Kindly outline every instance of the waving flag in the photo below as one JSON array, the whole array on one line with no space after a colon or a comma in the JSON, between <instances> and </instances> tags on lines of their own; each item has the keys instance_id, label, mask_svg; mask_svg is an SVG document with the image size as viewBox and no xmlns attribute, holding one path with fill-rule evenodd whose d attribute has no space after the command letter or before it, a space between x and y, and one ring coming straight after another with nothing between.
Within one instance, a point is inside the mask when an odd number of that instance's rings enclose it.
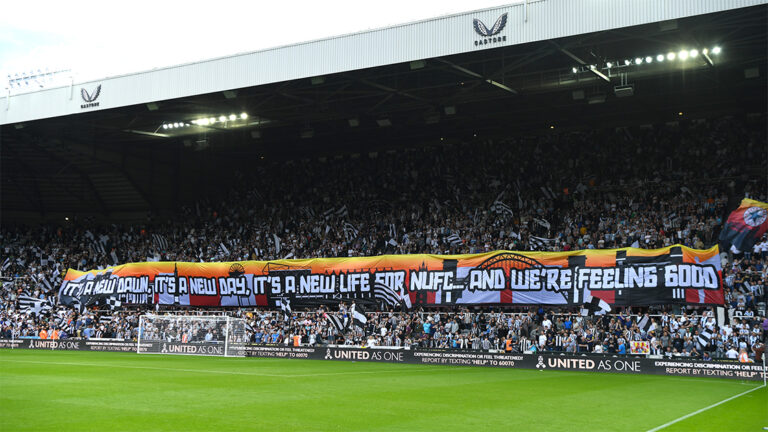
<instances>
[{"instance_id":1,"label":"waving flag","mask_svg":"<svg viewBox=\"0 0 768 432\"><path fill-rule=\"evenodd\" d=\"M39 315L46 312L50 311L52 307L49 301L45 299L38 298L30 296L21 295L18 298L19 311L26 314L32 314Z\"/></svg>"},{"instance_id":2,"label":"waving flag","mask_svg":"<svg viewBox=\"0 0 768 432\"><path fill-rule=\"evenodd\" d=\"M329 321L338 332L343 332L344 328L344 325L340 317L337 316L332 314L330 315L326 313L323 314L323 315L325 319Z\"/></svg>"},{"instance_id":3,"label":"waving flag","mask_svg":"<svg viewBox=\"0 0 768 432\"><path fill-rule=\"evenodd\" d=\"M354 324L361 328L367 323L367 319L365 315L365 311L362 306L354 304L351 309L351 314Z\"/></svg>"},{"instance_id":4,"label":"waving flag","mask_svg":"<svg viewBox=\"0 0 768 432\"><path fill-rule=\"evenodd\" d=\"M281 299L276 302L276 305L280 307L283 313L285 322L286 320L287 322L290 318L292 311L290 304L290 300L286 299Z\"/></svg>"},{"instance_id":5,"label":"waving flag","mask_svg":"<svg viewBox=\"0 0 768 432\"><path fill-rule=\"evenodd\" d=\"M596 315L602 315L612 310L609 304L603 300L597 297L594 297L590 295L585 300L584 306L581 310L581 316Z\"/></svg>"},{"instance_id":6,"label":"waving flag","mask_svg":"<svg viewBox=\"0 0 768 432\"><path fill-rule=\"evenodd\" d=\"M729 243L741 251L749 251L754 245L768 229L768 204L762 202L749 199L743 199L739 207L731 213L720 235L719 242Z\"/></svg>"}]
</instances>

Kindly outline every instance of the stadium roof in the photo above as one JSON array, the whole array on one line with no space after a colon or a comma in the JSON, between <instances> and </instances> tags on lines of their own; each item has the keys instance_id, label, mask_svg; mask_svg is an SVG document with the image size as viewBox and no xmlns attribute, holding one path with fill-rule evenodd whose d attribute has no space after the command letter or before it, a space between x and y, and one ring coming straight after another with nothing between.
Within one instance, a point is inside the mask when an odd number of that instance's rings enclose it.
<instances>
[{"instance_id":1,"label":"stadium roof","mask_svg":"<svg viewBox=\"0 0 768 432\"><path fill-rule=\"evenodd\" d=\"M469 12L293 45L81 83L73 83L69 86L25 92L9 89L0 105L0 125L147 103L307 78L453 55L614 29L763 4L766 0L728 0L628 1L524 0L505 6ZM482 30L475 24L475 19L481 20ZM495 34L494 23L500 26Z\"/></svg>"},{"instance_id":2,"label":"stadium roof","mask_svg":"<svg viewBox=\"0 0 768 432\"><path fill-rule=\"evenodd\" d=\"M227 189L234 181L233 174L279 158L309 158L324 154L360 153L447 141L548 133L553 125L559 131L670 122L683 118L766 111L767 8L764 1L638 2L564 2L551 0L528 3L528 23L524 22L524 5L513 5L240 56L87 83L83 85L11 96L10 108L0 99L0 116L24 111L24 103L41 118L49 116L47 99L63 91L70 115L53 114L51 118L17 121L0 127L3 220L56 217L78 213L114 219L129 213L163 212L198 196ZM262 76L242 64L244 58L303 49L312 44L337 44L357 38L371 38L350 56L379 61L381 66L358 68L357 63L338 73L313 71L319 58L310 55L268 64L272 74L295 74L300 78L279 80ZM508 22L496 36L483 38L474 30L473 19L478 18L490 29L505 12ZM418 26L446 28L443 38L419 36ZM395 32L418 47L387 44L386 33ZM667 60L667 54L696 51L694 58ZM250 82L273 82L236 86L226 80L243 79L250 72ZM182 82L197 85L199 92L188 96L168 96L191 90ZM536 38L526 29L547 21ZM138 99L113 108L117 96ZM643 18L649 23L625 27L621 24ZM390 62L396 51L406 53L400 62ZM215 72L195 75L205 65ZM143 82L114 88L115 82ZM599 30L584 34L588 22ZM702 9L726 11L697 15ZM599 11L577 5L606 6ZM215 120L206 124L192 123L202 119ZM459 52L444 51L453 44ZM737 5L759 5L732 9Z\"/></svg>"}]
</instances>

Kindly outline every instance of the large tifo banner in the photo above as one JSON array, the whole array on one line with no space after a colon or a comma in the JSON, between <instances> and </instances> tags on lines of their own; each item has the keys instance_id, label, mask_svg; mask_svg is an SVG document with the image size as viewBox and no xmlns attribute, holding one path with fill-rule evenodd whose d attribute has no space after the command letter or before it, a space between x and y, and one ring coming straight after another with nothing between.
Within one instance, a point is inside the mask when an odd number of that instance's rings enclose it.
<instances>
[{"instance_id":1,"label":"large tifo banner","mask_svg":"<svg viewBox=\"0 0 768 432\"><path fill-rule=\"evenodd\" d=\"M340 301L376 302L382 306L410 308L419 306L482 305L579 305L600 299L612 306L666 304L709 305L723 304L721 265L717 247L706 250L697 250L678 245L661 249L649 250L633 248L563 252L520 252L500 251L468 255L392 255L373 257L332 258L221 263L153 262L128 264L85 272L69 269L59 292L60 303L67 305L149 304L204 306L279 306L289 301L292 306L327 304L336 304Z\"/></svg>"}]
</instances>

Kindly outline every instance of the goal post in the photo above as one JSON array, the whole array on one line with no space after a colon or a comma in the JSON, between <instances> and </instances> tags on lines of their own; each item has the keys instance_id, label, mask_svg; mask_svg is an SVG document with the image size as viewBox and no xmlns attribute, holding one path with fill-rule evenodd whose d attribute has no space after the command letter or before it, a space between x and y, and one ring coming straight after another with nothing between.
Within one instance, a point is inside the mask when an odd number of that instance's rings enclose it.
<instances>
[{"instance_id":1,"label":"goal post","mask_svg":"<svg viewBox=\"0 0 768 432\"><path fill-rule=\"evenodd\" d=\"M244 319L225 316L197 316L175 315L160 315L149 314L140 316L137 346L137 354L171 354L217 356L244 356L244 346L246 341L245 324Z\"/></svg>"}]
</instances>

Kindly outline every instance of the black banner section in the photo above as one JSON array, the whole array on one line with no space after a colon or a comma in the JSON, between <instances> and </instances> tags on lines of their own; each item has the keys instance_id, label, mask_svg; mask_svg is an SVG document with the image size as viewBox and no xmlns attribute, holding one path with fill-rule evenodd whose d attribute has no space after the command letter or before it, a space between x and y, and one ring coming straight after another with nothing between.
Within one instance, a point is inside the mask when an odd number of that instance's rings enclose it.
<instances>
[{"instance_id":1,"label":"black banner section","mask_svg":"<svg viewBox=\"0 0 768 432\"><path fill-rule=\"evenodd\" d=\"M142 353L163 354L181 354L192 355L215 356L225 356L225 345L221 343L211 343L209 342L195 343L163 342L153 341L151 342L142 342L138 352ZM136 350L134 343L134 352ZM233 355L230 350L230 355Z\"/></svg>"},{"instance_id":2,"label":"black banner section","mask_svg":"<svg viewBox=\"0 0 768 432\"><path fill-rule=\"evenodd\" d=\"M446 351L356 348L348 347L296 347L250 345L238 348L248 357L349 361L455 366L469 366L548 370L574 371L724 378L744 380L763 380L763 364L726 361L709 361L674 359L654 359L642 357L594 356L516 354L462 351ZM67 340L57 341L32 339L14 340L0 339L0 348L23 349L137 352L137 343L132 341L111 341ZM162 342L142 343L141 351L163 354L177 354L219 356L224 356L224 345L208 343L192 344Z\"/></svg>"}]
</instances>

